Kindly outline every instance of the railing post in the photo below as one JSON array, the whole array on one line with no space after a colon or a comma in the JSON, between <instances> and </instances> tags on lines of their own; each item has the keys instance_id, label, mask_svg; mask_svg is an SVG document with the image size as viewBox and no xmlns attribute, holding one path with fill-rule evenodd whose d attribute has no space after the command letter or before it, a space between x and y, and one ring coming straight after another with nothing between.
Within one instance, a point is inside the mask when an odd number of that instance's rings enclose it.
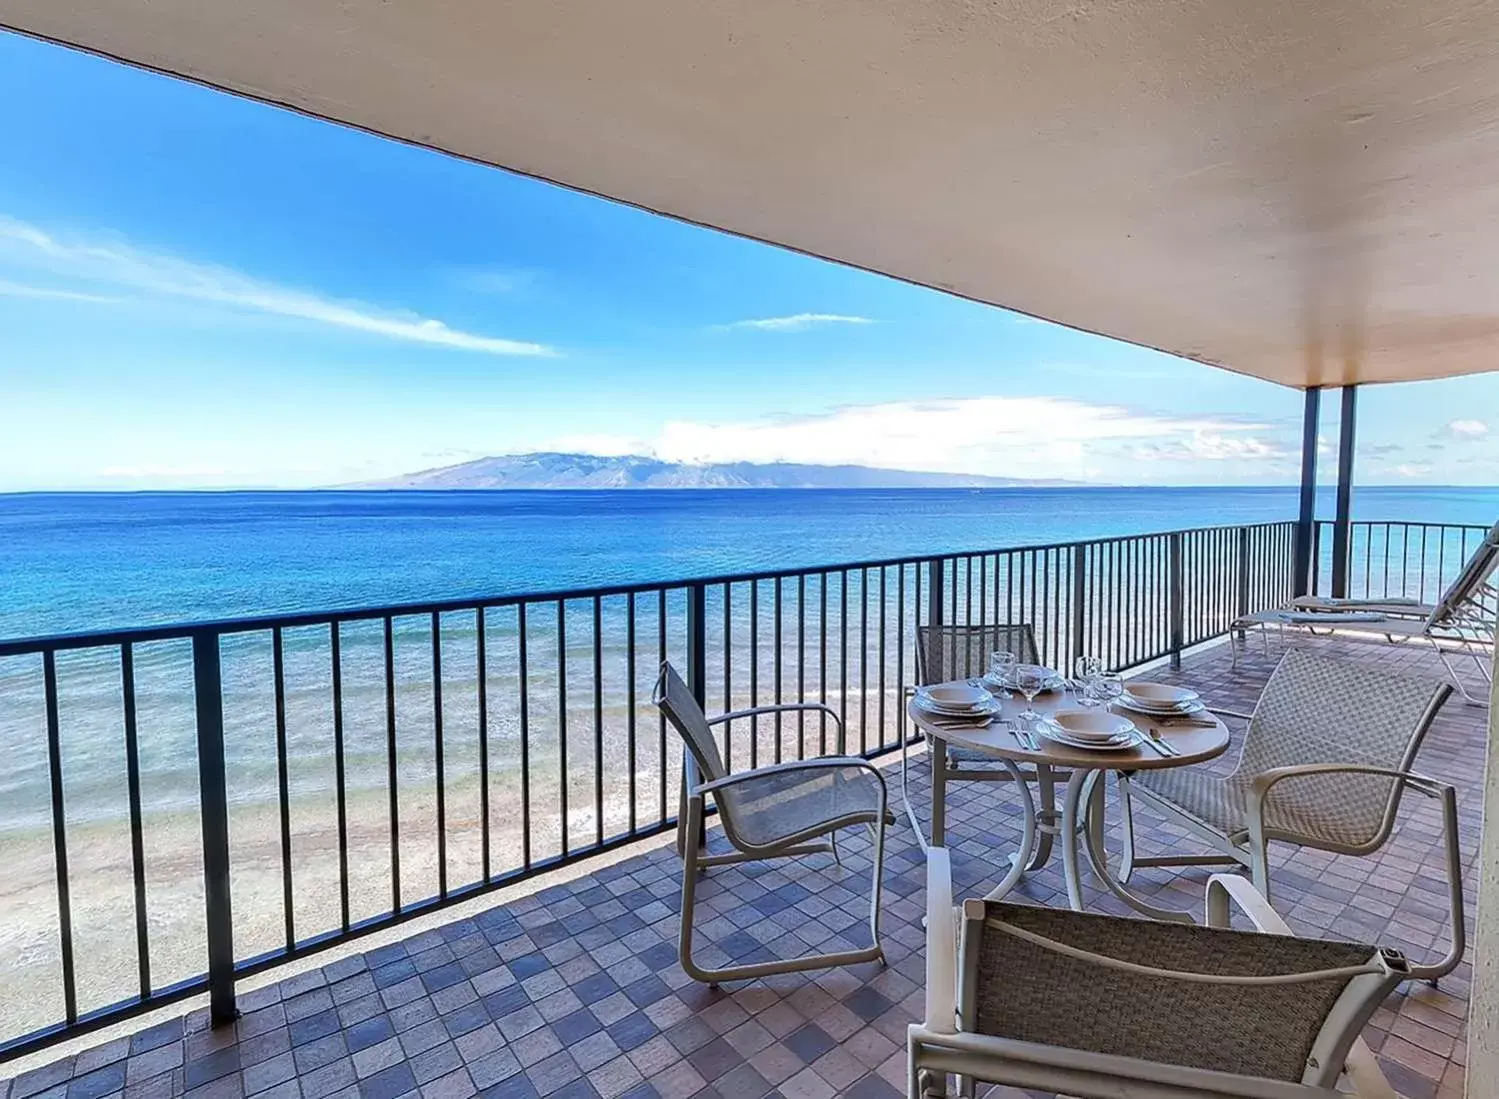
<instances>
[{"instance_id":1,"label":"railing post","mask_svg":"<svg viewBox=\"0 0 1499 1099\"><path fill-rule=\"evenodd\" d=\"M1086 544L1076 544L1072 550L1072 586L1070 612L1071 653L1074 669L1078 658L1085 656L1086 596L1085 584L1087 571L1088 553Z\"/></svg>"},{"instance_id":2,"label":"railing post","mask_svg":"<svg viewBox=\"0 0 1499 1099\"><path fill-rule=\"evenodd\" d=\"M707 687L706 682L706 586L702 583L692 583L687 591L686 652L686 680L688 688L700 708L706 710ZM678 852L685 854L687 815L686 767L684 766L679 802L678 827ZM698 834L694 839L699 848L706 843L706 820L700 818Z\"/></svg>"},{"instance_id":3,"label":"railing post","mask_svg":"<svg viewBox=\"0 0 1499 1099\"><path fill-rule=\"evenodd\" d=\"M192 644L199 780L203 846L208 972L211 1018L214 1026L231 1022L239 1016L235 1000L233 927L230 884L228 816L219 635L211 630L193 633Z\"/></svg>"},{"instance_id":4,"label":"railing post","mask_svg":"<svg viewBox=\"0 0 1499 1099\"><path fill-rule=\"evenodd\" d=\"M1236 595L1236 616L1241 617L1250 612L1250 529L1246 526L1240 526L1238 533L1238 557Z\"/></svg>"},{"instance_id":5,"label":"railing post","mask_svg":"<svg viewBox=\"0 0 1499 1099\"><path fill-rule=\"evenodd\" d=\"M1173 670L1180 669L1184 637L1183 558L1183 534L1178 531L1169 535L1169 581L1170 663Z\"/></svg>"},{"instance_id":6,"label":"railing post","mask_svg":"<svg viewBox=\"0 0 1499 1099\"><path fill-rule=\"evenodd\" d=\"M928 625L935 627L943 624L945 587L944 574L944 564L942 558L935 558L928 562Z\"/></svg>"}]
</instances>

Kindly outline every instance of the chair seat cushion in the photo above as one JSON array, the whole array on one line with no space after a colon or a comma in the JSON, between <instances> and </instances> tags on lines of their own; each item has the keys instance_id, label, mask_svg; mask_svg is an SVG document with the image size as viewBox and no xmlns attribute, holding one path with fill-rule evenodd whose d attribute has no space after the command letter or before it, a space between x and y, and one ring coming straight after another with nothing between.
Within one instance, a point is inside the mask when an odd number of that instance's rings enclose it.
<instances>
[{"instance_id":1,"label":"chair seat cushion","mask_svg":"<svg viewBox=\"0 0 1499 1099\"><path fill-rule=\"evenodd\" d=\"M756 846L775 845L795 836L824 833L835 828L878 821L882 790L879 779L861 761L847 760L847 765L775 771L752 777L726 788L717 795L729 804L724 826L732 829L738 839Z\"/></svg>"}]
</instances>

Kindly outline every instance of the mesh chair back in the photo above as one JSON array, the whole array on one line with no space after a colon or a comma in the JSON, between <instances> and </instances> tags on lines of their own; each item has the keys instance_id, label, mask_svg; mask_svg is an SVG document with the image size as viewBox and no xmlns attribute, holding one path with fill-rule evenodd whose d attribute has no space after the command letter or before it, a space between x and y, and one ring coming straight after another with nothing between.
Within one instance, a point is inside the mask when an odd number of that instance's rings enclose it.
<instances>
[{"instance_id":1,"label":"mesh chair back","mask_svg":"<svg viewBox=\"0 0 1499 1099\"><path fill-rule=\"evenodd\" d=\"M663 662L653 696L653 701L680 735L705 781L712 781L726 777L728 773L719 750L713 733L701 708L688 687L669 662Z\"/></svg>"},{"instance_id":2,"label":"mesh chair back","mask_svg":"<svg viewBox=\"0 0 1499 1099\"><path fill-rule=\"evenodd\" d=\"M1482 588L1499 565L1499 521L1486 534L1478 548L1465 564L1463 569L1438 600L1426 621L1427 628L1452 625L1454 619L1460 620L1464 617L1465 605L1476 601ZM1487 617L1492 618L1492 608L1484 608L1490 612Z\"/></svg>"},{"instance_id":3,"label":"mesh chair back","mask_svg":"<svg viewBox=\"0 0 1499 1099\"><path fill-rule=\"evenodd\" d=\"M917 631L917 677L919 685L927 685L978 676L987 673L989 654L995 651L1011 651L1021 663L1038 663L1039 656L1032 626L1027 623L966 626L922 626Z\"/></svg>"},{"instance_id":4,"label":"mesh chair back","mask_svg":"<svg viewBox=\"0 0 1499 1099\"><path fill-rule=\"evenodd\" d=\"M1312 1046L1349 979L1331 978L1302 983L1258 986L1210 984L1119 970L1062 954L975 921L965 928L964 951L977 950L977 966L964 968L969 988L959 990L967 1030L1029 1042L1293 1082L1301 1082ZM1372 946L1096 915L1041 907L990 902L985 916L1093 953L1159 969L1234 976L1303 973L1366 965L1377 953Z\"/></svg>"},{"instance_id":5,"label":"mesh chair back","mask_svg":"<svg viewBox=\"0 0 1499 1099\"><path fill-rule=\"evenodd\" d=\"M1249 777L1274 768L1321 763L1359 764L1408 771L1433 718L1453 688L1444 683L1394 674L1379 666L1335 661L1301 648L1288 651L1267 682L1245 734L1238 774ZM1396 779L1368 775L1330 774L1291 778L1272 789L1267 802L1267 823L1277 832L1296 832L1349 847L1360 847L1381 840L1393 821L1401 786Z\"/></svg>"}]
</instances>

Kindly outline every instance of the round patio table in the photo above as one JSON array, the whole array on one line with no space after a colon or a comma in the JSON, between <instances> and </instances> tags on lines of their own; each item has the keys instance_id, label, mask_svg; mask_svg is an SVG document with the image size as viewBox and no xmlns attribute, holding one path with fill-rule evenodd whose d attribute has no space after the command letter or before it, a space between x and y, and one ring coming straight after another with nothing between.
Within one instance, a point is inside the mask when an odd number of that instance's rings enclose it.
<instances>
[{"instance_id":1,"label":"round patio table","mask_svg":"<svg viewBox=\"0 0 1499 1099\"><path fill-rule=\"evenodd\" d=\"M1230 731L1218 717L1205 710L1192 717L1208 724L1194 725L1122 710L1115 711L1133 721L1143 735L1154 729L1177 753L1166 756L1146 742L1124 750L1093 750L1073 748L1035 734L1040 749L1030 750L1014 730L1022 725L1015 717L1026 708L1023 699L1000 697L1002 711L987 727L953 725L953 719L924 710L912 699L906 708L913 722L934 742L933 751L944 751L947 745L971 749L997 761L1008 770L1021 797L1024 814L1021 846L1011 858L1011 869L985 899L1001 900L1028 871L1044 865L1049 855L1049 843L1033 853L1038 840L1054 835L1061 841L1064 874L1071 908L1082 911L1083 901L1078 834L1085 831L1088 856L1096 874L1114 895L1137 911L1156 919L1191 923L1194 918L1186 912L1154 906L1126 889L1110 872L1104 842L1104 777L1109 772L1134 772L1190 765L1209 761L1226 752ZM1039 776L1058 771L1070 771L1060 821L1052 814L1039 814L1020 766L1033 766ZM1061 690L1036 696L1034 710L1044 715L1081 706ZM946 782L934 767L933 796L934 822L943 815ZM942 842L934 826L934 843Z\"/></svg>"}]
</instances>

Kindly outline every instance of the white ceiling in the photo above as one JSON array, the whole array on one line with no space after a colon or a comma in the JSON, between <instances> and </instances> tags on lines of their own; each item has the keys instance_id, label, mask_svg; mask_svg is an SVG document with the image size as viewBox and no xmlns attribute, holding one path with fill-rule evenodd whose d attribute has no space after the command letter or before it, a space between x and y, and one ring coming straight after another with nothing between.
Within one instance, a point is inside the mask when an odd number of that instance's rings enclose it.
<instances>
[{"instance_id":1,"label":"white ceiling","mask_svg":"<svg viewBox=\"0 0 1499 1099\"><path fill-rule=\"evenodd\" d=\"M1499 356L1499 5L1455 0L906 0L0 0L2 25L777 244L1292 385L1431 378L1495 369Z\"/></svg>"}]
</instances>

